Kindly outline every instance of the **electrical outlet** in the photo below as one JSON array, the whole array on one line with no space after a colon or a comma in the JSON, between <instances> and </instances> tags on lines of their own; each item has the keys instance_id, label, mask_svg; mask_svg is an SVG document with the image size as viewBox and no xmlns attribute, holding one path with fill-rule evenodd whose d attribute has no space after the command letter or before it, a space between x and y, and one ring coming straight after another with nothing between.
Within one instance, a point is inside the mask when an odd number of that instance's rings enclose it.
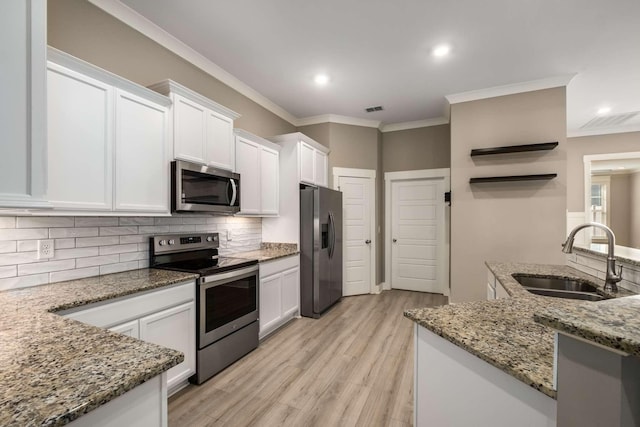
<instances>
[{"instance_id":1,"label":"electrical outlet","mask_svg":"<svg viewBox=\"0 0 640 427\"><path fill-rule=\"evenodd\" d=\"M54 257L54 244L53 240L37 240L37 259L46 259Z\"/></svg>"},{"instance_id":2,"label":"electrical outlet","mask_svg":"<svg viewBox=\"0 0 640 427\"><path fill-rule=\"evenodd\" d=\"M229 229L227 231L227 241L232 241L232 231L233 230Z\"/></svg>"}]
</instances>

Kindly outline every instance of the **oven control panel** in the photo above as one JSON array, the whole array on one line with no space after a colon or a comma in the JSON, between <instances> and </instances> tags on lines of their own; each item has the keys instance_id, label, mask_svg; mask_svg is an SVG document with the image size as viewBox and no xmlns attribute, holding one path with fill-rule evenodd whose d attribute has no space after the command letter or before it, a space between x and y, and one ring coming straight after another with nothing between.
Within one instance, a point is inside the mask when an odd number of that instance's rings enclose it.
<instances>
[{"instance_id":1,"label":"oven control panel","mask_svg":"<svg viewBox=\"0 0 640 427\"><path fill-rule=\"evenodd\" d=\"M192 234L179 234L159 235L151 238L151 244L153 253L156 254L171 253L201 249L211 249L219 247L219 233L196 233Z\"/></svg>"}]
</instances>

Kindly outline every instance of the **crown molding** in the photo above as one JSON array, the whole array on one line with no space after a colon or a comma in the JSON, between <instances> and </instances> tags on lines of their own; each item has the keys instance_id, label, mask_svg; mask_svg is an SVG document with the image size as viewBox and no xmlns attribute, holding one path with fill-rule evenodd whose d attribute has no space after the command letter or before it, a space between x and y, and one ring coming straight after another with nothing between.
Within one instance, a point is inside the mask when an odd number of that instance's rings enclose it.
<instances>
[{"instance_id":1,"label":"crown molding","mask_svg":"<svg viewBox=\"0 0 640 427\"><path fill-rule=\"evenodd\" d=\"M449 124L449 119L445 117L438 117L434 118L422 120L388 124L382 125L380 129L383 133L421 128L442 125Z\"/></svg>"},{"instance_id":2,"label":"crown molding","mask_svg":"<svg viewBox=\"0 0 640 427\"><path fill-rule=\"evenodd\" d=\"M640 132L640 123L626 126L611 128L605 128L582 130L579 129L575 130L571 130L567 132L567 137L572 138L590 136L603 135L623 133Z\"/></svg>"},{"instance_id":3,"label":"crown molding","mask_svg":"<svg viewBox=\"0 0 640 427\"><path fill-rule=\"evenodd\" d=\"M567 86L569 82L578 74L574 73L537 80L512 84L465 92L444 96L450 104L454 104L496 97L534 91L558 87Z\"/></svg>"},{"instance_id":4,"label":"crown molding","mask_svg":"<svg viewBox=\"0 0 640 427\"><path fill-rule=\"evenodd\" d=\"M92 4L141 33L218 80L295 126L297 126L297 118L261 94L184 43L132 9L117 0L88 0Z\"/></svg>"},{"instance_id":5,"label":"crown molding","mask_svg":"<svg viewBox=\"0 0 640 427\"><path fill-rule=\"evenodd\" d=\"M330 123L344 124L358 126L376 128L380 128L382 122L378 121L358 118L332 114L324 114L326 115L310 116L312 117L301 118L297 120L296 126L306 126L315 124Z\"/></svg>"}]
</instances>

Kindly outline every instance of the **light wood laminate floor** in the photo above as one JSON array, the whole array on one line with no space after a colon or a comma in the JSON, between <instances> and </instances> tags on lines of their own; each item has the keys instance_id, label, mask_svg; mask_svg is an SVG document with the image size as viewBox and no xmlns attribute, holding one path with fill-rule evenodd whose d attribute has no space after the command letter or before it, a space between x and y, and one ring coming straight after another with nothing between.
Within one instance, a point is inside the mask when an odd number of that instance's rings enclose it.
<instances>
[{"instance_id":1,"label":"light wood laminate floor","mask_svg":"<svg viewBox=\"0 0 640 427\"><path fill-rule=\"evenodd\" d=\"M400 427L413 425L413 322L403 317L403 309L446 304L447 298L440 295L396 290L390 290L381 294L346 297L320 319L295 319L263 341L257 349L202 385L198 386L190 385L169 399L169 423L170 427L195 426L389 426Z\"/></svg>"}]
</instances>

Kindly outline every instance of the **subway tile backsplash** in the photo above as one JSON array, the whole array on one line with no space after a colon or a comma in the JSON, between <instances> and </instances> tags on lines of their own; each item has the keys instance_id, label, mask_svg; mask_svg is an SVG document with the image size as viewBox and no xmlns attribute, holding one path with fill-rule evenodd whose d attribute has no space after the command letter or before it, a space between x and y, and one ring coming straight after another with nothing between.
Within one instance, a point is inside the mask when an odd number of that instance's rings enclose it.
<instances>
[{"instance_id":1,"label":"subway tile backsplash","mask_svg":"<svg viewBox=\"0 0 640 427\"><path fill-rule=\"evenodd\" d=\"M606 255L599 256L586 253L573 253L567 255L566 264L583 272L600 278L604 280L606 276ZM618 283L620 287L636 293L640 293L640 267L636 265L628 263L618 259L616 264L623 266L622 275L623 280Z\"/></svg>"},{"instance_id":2,"label":"subway tile backsplash","mask_svg":"<svg viewBox=\"0 0 640 427\"><path fill-rule=\"evenodd\" d=\"M162 233L220 232L220 253L228 255L237 252L259 249L261 242L261 219L240 217L176 215L171 217L34 217L0 217L0 290L4 290L38 285L148 267L149 263L149 236ZM41 239L52 239L54 243L54 258L37 260L37 242ZM231 230L232 240L228 240L228 230Z\"/></svg>"}]
</instances>

